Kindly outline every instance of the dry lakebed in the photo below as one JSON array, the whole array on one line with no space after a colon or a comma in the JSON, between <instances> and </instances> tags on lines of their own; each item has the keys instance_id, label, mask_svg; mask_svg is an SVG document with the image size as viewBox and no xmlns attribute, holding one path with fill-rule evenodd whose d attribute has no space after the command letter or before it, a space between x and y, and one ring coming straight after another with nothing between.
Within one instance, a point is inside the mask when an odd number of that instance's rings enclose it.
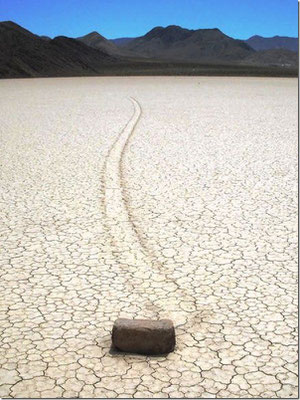
<instances>
[{"instance_id":1,"label":"dry lakebed","mask_svg":"<svg viewBox=\"0 0 300 400\"><path fill-rule=\"evenodd\" d=\"M22 397L187 398L192 397L241 398L246 397L277 398L297 398L297 78L199 77L93 77L88 78L14 79L0 81L1 151L1 193L0 202L1 232L0 397ZM172 319L176 332L176 346L173 352L155 357L117 352L111 348L111 329L116 318Z\"/></svg>"}]
</instances>

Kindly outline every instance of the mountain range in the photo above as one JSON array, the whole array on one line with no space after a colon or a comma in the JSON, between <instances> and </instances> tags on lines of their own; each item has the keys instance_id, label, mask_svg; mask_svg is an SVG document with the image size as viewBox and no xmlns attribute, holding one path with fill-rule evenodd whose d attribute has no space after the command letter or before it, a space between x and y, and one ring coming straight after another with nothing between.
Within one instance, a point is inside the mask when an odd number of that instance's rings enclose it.
<instances>
[{"instance_id":1,"label":"mountain range","mask_svg":"<svg viewBox=\"0 0 300 400\"><path fill-rule=\"evenodd\" d=\"M287 49L298 53L298 38L296 37L279 36L269 37L263 37L258 35L254 35L248 39L243 41L255 50L283 49ZM111 42L115 43L118 47L122 47L137 38L127 37L122 38L110 39Z\"/></svg>"},{"instance_id":2,"label":"mountain range","mask_svg":"<svg viewBox=\"0 0 300 400\"><path fill-rule=\"evenodd\" d=\"M26 77L49 76L95 75L100 71L102 65L109 64L117 61L115 57L111 56L106 52L92 48L77 40L61 36L51 39L38 36L12 22L0 22L0 77Z\"/></svg>"},{"instance_id":3,"label":"mountain range","mask_svg":"<svg viewBox=\"0 0 300 400\"><path fill-rule=\"evenodd\" d=\"M298 38L293 37L279 36L270 37L268 38L257 35L255 35L244 41L254 49L259 50L281 49L283 48L291 51L298 52Z\"/></svg>"},{"instance_id":4,"label":"mountain range","mask_svg":"<svg viewBox=\"0 0 300 400\"><path fill-rule=\"evenodd\" d=\"M233 74L293 75L297 74L298 54L290 48L295 49L295 39L298 44L298 38L263 38L256 36L246 41L234 39L224 34L218 29L205 29L191 30L172 25L165 27L156 27L143 36L135 38L121 38L113 40L108 40L96 31L77 38L70 38L63 36L56 37L52 39L46 36L38 36L11 21L0 22L0 78L17 77L66 76L145 74L179 74ZM258 51L255 46L269 46ZM263 39L267 40L267 44L263 44ZM285 48L278 48L281 44Z\"/></svg>"},{"instance_id":5,"label":"mountain range","mask_svg":"<svg viewBox=\"0 0 300 400\"><path fill-rule=\"evenodd\" d=\"M246 57L254 51L250 46L241 41L233 39L225 35L218 29L207 29L191 30L172 25L165 28L161 27L157 27L153 29L145 35L135 39L126 44L122 47L142 56L152 58L173 60L196 61L211 61L215 60L234 61L242 59Z\"/></svg>"}]
</instances>

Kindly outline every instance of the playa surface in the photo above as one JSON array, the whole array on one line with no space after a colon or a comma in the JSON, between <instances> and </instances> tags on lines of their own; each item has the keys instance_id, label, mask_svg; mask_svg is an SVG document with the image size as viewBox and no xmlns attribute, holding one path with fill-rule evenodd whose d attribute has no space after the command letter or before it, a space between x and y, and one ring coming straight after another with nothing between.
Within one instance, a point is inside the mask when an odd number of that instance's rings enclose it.
<instances>
[{"instance_id":1,"label":"playa surface","mask_svg":"<svg viewBox=\"0 0 300 400\"><path fill-rule=\"evenodd\" d=\"M297 80L279 78L151 77L0 80L1 152L1 274L0 287L1 321L0 396L5 397L226 397L297 397ZM176 328L177 343L174 353L157 357L118 353L110 348L112 323L118 318L171 318Z\"/></svg>"}]
</instances>

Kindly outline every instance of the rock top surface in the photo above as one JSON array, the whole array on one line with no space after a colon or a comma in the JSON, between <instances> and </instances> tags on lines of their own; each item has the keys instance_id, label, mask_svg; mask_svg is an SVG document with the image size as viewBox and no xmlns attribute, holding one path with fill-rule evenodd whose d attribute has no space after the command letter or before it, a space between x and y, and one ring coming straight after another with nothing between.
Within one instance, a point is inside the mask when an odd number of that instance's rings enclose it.
<instances>
[{"instance_id":1,"label":"rock top surface","mask_svg":"<svg viewBox=\"0 0 300 400\"><path fill-rule=\"evenodd\" d=\"M175 346L175 329L172 321L168 319L157 320L137 319L133 320L120 318L115 321L112 332L112 342L115 348L122 351L151 355L164 354L173 351Z\"/></svg>"}]
</instances>

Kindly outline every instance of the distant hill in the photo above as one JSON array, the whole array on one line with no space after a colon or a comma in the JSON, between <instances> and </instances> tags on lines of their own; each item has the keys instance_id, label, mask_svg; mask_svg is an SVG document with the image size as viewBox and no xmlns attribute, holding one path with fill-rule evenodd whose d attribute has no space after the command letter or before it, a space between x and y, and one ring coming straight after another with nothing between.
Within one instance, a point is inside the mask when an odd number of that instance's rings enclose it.
<instances>
[{"instance_id":1,"label":"distant hill","mask_svg":"<svg viewBox=\"0 0 300 400\"><path fill-rule=\"evenodd\" d=\"M131 38L126 37L122 38L111 39L109 40L118 46L121 47L129 43L130 42L136 38Z\"/></svg>"},{"instance_id":2,"label":"distant hill","mask_svg":"<svg viewBox=\"0 0 300 400\"><path fill-rule=\"evenodd\" d=\"M266 38L268 37L264 37L257 35L255 35L244 41L246 43L256 50L262 50L279 49L281 48L290 50L296 52L298 52L298 38L293 37L277 36Z\"/></svg>"},{"instance_id":3,"label":"distant hill","mask_svg":"<svg viewBox=\"0 0 300 400\"><path fill-rule=\"evenodd\" d=\"M191 30L182 28L173 24L165 28L161 27L156 27L143 36L134 39L126 43L123 47L139 55L151 58L174 60L197 61L234 61L243 59L255 51L247 44L242 41L231 38L223 33L218 29L205 29Z\"/></svg>"},{"instance_id":4,"label":"distant hill","mask_svg":"<svg viewBox=\"0 0 300 400\"><path fill-rule=\"evenodd\" d=\"M108 40L97 32L94 31L84 36L76 38L78 40L89 46L103 51L109 54L113 55L120 54L120 49L112 42Z\"/></svg>"},{"instance_id":5,"label":"distant hill","mask_svg":"<svg viewBox=\"0 0 300 400\"><path fill-rule=\"evenodd\" d=\"M113 56L128 57L135 57L135 54L126 49L122 46L118 46L112 41L107 39L97 32L94 31L84 36L76 38L78 40L93 48L104 51L106 53Z\"/></svg>"},{"instance_id":6,"label":"distant hill","mask_svg":"<svg viewBox=\"0 0 300 400\"><path fill-rule=\"evenodd\" d=\"M9 77L58 76L91 75L99 73L103 65L115 62L115 58L104 52L87 46L79 41L62 36L47 40L35 35L11 21L0 22L0 77Z\"/></svg>"}]
</instances>

